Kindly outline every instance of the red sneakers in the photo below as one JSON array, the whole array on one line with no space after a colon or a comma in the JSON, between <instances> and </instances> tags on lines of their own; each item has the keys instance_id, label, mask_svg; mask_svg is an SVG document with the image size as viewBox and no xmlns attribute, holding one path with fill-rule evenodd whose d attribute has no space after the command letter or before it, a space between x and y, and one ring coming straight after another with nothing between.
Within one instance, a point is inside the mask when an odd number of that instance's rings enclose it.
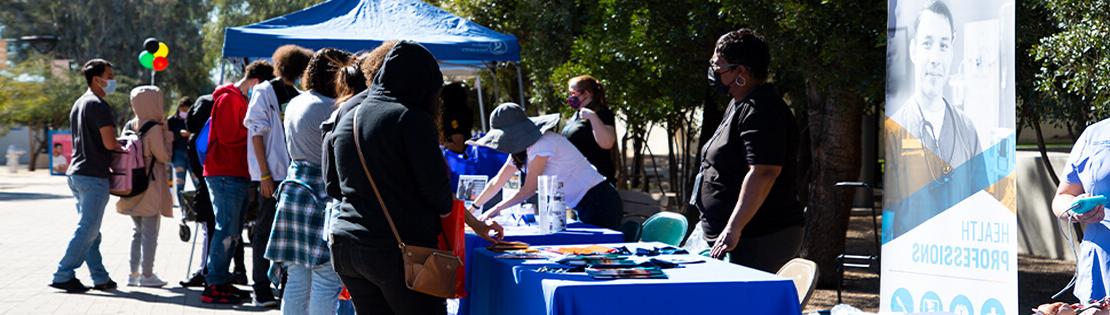
<instances>
[{"instance_id":1,"label":"red sneakers","mask_svg":"<svg viewBox=\"0 0 1110 315\"><path fill-rule=\"evenodd\" d=\"M241 291L229 284L224 284L222 285L207 285L201 296L201 302L215 304L238 304L243 302L243 299L239 293Z\"/></svg>"}]
</instances>

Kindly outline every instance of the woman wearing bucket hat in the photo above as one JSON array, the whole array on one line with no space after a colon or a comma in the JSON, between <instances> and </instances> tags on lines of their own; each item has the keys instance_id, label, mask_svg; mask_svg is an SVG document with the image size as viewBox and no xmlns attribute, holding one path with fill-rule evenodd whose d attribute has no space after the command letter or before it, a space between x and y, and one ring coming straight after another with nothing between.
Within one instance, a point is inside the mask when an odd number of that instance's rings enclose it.
<instances>
[{"instance_id":1,"label":"woman wearing bucket hat","mask_svg":"<svg viewBox=\"0 0 1110 315\"><path fill-rule=\"evenodd\" d=\"M563 184L564 200L566 205L576 210L582 222L611 229L617 229L623 216L623 204L616 190L563 135L550 131L558 124L560 117L556 114L529 118L518 104L506 103L497 107L491 114L491 130L484 136L467 144L485 146L510 155L503 167L479 195L474 204L481 205L488 201L518 169L525 174L524 184L516 195L507 197L482 216L483 220L496 216L504 209L522 203L537 192L538 176L543 175L555 175Z\"/></svg>"}]
</instances>

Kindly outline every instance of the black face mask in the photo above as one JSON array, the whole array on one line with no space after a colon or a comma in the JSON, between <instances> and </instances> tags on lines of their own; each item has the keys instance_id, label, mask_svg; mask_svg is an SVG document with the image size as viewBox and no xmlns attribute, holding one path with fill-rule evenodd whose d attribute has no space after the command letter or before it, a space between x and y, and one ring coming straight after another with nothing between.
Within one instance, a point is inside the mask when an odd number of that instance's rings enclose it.
<instances>
[{"instance_id":1,"label":"black face mask","mask_svg":"<svg viewBox=\"0 0 1110 315\"><path fill-rule=\"evenodd\" d=\"M729 89L728 85L724 84L721 78L721 74L714 71L713 67L709 67L707 75L710 86L714 88L716 92L720 95L727 95Z\"/></svg>"}]
</instances>

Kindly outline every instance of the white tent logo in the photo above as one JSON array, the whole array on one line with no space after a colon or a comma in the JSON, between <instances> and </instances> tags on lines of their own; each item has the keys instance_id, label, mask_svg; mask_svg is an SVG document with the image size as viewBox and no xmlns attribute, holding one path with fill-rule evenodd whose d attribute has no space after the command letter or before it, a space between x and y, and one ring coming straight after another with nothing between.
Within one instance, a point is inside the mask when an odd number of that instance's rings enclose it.
<instances>
[{"instance_id":1,"label":"white tent logo","mask_svg":"<svg viewBox=\"0 0 1110 315\"><path fill-rule=\"evenodd\" d=\"M498 41L490 43L490 48L489 48L491 53L497 55L501 55L507 53L508 49L508 47L504 42Z\"/></svg>"}]
</instances>

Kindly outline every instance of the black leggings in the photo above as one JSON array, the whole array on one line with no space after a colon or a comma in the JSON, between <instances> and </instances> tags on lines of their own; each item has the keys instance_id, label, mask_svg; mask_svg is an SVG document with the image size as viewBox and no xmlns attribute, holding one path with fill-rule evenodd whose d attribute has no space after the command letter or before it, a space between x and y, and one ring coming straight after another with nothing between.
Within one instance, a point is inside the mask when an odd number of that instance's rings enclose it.
<instances>
[{"instance_id":1,"label":"black leggings","mask_svg":"<svg viewBox=\"0 0 1110 315\"><path fill-rule=\"evenodd\" d=\"M446 313L446 300L410 290L405 284L403 264L400 251L395 243L369 244L362 244L333 235L331 250L333 265L350 294L358 314L442 315Z\"/></svg>"},{"instance_id":2,"label":"black leggings","mask_svg":"<svg viewBox=\"0 0 1110 315\"><path fill-rule=\"evenodd\" d=\"M608 182L603 181L590 189L574 208L578 212L579 220L584 223L596 226L615 230L619 230L624 215L623 206L623 201L614 186Z\"/></svg>"}]
</instances>

